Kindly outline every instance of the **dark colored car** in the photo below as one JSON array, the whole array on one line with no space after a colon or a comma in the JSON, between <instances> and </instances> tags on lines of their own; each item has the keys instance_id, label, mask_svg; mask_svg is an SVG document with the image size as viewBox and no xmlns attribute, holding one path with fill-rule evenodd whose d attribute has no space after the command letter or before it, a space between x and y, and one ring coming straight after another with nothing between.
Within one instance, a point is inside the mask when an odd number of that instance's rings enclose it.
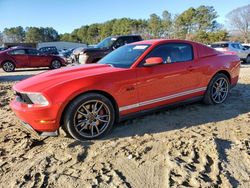
<instances>
[{"instance_id":1,"label":"dark colored car","mask_svg":"<svg viewBox=\"0 0 250 188\"><path fill-rule=\"evenodd\" d=\"M41 67L50 67L51 69L55 69L59 68L64 65L66 65L66 63L64 59L58 56L45 54L38 50L34 48L22 47L17 47L13 48L10 48L4 51L0 51L0 67L6 72L11 72L15 70L15 68L20 68Z\"/></svg>"},{"instance_id":2,"label":"dark colored car","mask_svg":"<svg viewBox=\"0 0 250 188\"><path fill-rule=\"evenodd\" d=\"M39 48L40 51L46 54L58 55L59 54L58 49L54 46L46 46L48 47L43 47Z\"/></svg>"},{"instance_id":3,"label":"dark colored car","mask_svg":"<svg viewBox=\"0 0 250 188\"><path fill-rule=\"evenodd\" d=\"M90 48L86 48L82 49L79 55L79 63L82 64L86 64L95 63L105 56L106 55L113 51L113 50L118 48L126 44L127 44L140 41L142 40L142 37L139 35L127 35L125 36L117 36L109 37L105 39L95 46L96 47Z\"/></svg>"},{"instance_id":4,"label":"dark colored car","mask_svg":"<svg viewBox=\"0 0 250 188\"><path fill-rule=\"evenodd\" d=\"M7 49L6 47L0 47L0 51L3 51Z\"/></svg>"}]
</instances>

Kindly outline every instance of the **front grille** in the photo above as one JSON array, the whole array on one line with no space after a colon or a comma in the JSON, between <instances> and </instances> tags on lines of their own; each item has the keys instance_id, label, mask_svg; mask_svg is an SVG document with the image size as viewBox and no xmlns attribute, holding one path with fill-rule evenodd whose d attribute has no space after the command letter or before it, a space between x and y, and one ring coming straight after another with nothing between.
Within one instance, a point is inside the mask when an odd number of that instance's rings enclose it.
<instances>
[{"instance_id":1,"label":"front grille","mask_svg":"<svg viewBox=\"0 0 250 188\"><path fill-rule=\"evenodd\" d=\"M28 94L24 94L22 93L16 92L16 96L17 96L16 100L22 103L29 104L34 104L32 102L27 95Z\"/></svg>"}]
</instances>

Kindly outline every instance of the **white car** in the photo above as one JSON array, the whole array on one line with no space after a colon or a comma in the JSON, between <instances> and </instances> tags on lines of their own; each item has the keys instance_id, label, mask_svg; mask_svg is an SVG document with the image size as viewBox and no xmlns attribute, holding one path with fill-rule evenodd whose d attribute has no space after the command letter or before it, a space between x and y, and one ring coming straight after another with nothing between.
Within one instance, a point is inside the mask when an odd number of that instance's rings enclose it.
<instances>
[{"instance_id":1,"label":"white car","mask_svg":"<svg viewBox=\"0 0 250 188\"><path fill-rule=\"evenodd\" d=\"M250 50L245 49L241 44L242 43L236 42L217 42L212 44L211 47L219 51L229 54L234 54L239 56L241 60L249 64L250 64Z\"/></svg>"}]
</instances>

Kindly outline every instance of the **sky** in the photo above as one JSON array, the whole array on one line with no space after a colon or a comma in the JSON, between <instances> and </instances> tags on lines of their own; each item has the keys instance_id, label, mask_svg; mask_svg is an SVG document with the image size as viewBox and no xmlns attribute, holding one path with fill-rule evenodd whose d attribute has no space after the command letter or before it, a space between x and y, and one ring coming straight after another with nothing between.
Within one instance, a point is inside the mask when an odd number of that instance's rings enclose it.
<instances>
[{"instance_id":1,"label":"sky","mask_svg":"<svg viewBox=\"0 0 250 188\"><path fill-rule=\"evenodd\" d=\"M29 26L42 27L52 27L60 33L71 32L75 29L81 27L82 25L86 25L94 23L102 23L111 19L125 17L137 19L148 19L150 14L155 13L161 17L163 11L166 10L173 14L181 13L191 7L197 8L201 5L205 5L214 6L219 16L217 20L218 22L224 24L226 27L226 14L236 8L250 4L250 0L176 0L172 1L168 0L0 0L0 31L3 31L5 27L12 27L21 26L25 28Z\"/></svg>"}]
</instances>

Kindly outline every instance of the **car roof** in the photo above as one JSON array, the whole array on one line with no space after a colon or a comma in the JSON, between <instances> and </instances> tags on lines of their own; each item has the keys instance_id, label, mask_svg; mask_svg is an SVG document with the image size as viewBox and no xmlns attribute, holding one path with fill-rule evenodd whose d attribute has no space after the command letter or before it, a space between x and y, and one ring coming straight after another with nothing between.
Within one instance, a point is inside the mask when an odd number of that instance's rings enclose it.
<instances>
[{"instance_id":1,"label":"car roof","mask_svg":"<svg viewBox=\"0 0 250 188\"><path fill-rule=\"evenodd\" d=\"M126 37L135 37L133 36L137 37L141 37L142 36L135 34L131 34L133 35L118 35L107 37L108 38L113 38Z\"/></svg>"},{"instance_id":2,"label":"car roof","mask_svg":"<svg viewBox=\"0 0 250 188\"><path fill-rule=\"evenodd\" d=\"M216 42L212 44L230 44L228 43L232 44L236 43L239 44L240 42L226 41L222 41L220 42Z\"/></svg>"},{"instance_id":3,"label":"car roof","mask_svg":"<svg viewBox=\"0 0 250 188\"><path fill-rule=\"evenodd\" d=\"M21 49L32 49L36 50L36 48L29 47L15 46L16 47L11 47L6 50L10 50Z\"/></svg>"},{"instance_id":4,"label":"car roof","mask_svg":"<svg viewBox=\"0 0 250 188\"><path fill-rule=\"evenodd\" d=\"M172 43L171 42L175 43L179 42L180 43L194 43L194 42L186 40L182 40L176 39L172 40L174 39L150 39L152 40L147 40L139 41L131 44L139 44L152 45L156 45L162 43L166 43L164 42L168 43Z\"/></svg>"}]
</instances>

